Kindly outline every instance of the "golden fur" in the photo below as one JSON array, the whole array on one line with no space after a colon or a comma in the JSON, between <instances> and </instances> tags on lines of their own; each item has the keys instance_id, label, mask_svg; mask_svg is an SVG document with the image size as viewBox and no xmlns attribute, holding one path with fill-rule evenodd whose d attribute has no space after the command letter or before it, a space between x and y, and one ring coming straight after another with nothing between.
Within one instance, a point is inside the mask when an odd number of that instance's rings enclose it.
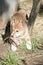
<instances>
[{"instance_id":1,"label":"golden fur","mask_svg":"<svg viewBox=\"0 0 43 65\"><path fill-rule=\"evenodd\" d=\"M22 41L23 37L26 41L26 43L27 49L31 49L31 43L29 34L28 29L26 22L26 18L23 13L16 13L11 19L11 25L10 23L11 27L11 37L15 42L16 43L18 44L16 45L21 45L19 44L23 42ZM14 51L14 48L13 49Z\"/></svg>"}]
</instances>

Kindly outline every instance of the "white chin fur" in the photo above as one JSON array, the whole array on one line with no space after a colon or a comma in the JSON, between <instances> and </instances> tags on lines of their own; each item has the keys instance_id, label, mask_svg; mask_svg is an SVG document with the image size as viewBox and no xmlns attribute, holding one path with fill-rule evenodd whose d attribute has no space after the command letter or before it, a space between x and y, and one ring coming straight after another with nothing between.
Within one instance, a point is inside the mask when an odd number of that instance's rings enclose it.
<instances>
[{"instance_id":1,"label":"white chin fur","mask_svg":"<svg viewBox=\"0 0 43 65\"><path fill-rule=\"evenodd\" d=\"M26 44L26 48L29 50L33 49L32 48L31 42L27 43Z\"/></svg>"},{"instance_id":2,"label":"white chin fur","mask_svg":"<svg viewBox=\"0 0 43 65\"><path fill-rule=\"evenodd\" d=\"M11 49L12 51L16 51L17 49L17 47L12 44L11 45Z\"/></svg>"}]
</instances>

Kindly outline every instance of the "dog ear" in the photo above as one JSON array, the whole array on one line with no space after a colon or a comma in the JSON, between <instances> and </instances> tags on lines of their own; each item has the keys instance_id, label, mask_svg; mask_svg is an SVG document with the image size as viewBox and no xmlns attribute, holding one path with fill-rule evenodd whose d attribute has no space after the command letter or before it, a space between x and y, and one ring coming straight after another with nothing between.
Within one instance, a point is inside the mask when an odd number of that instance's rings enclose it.
<instances>
[{"instance_id":1,"label":"dog ear","mask_svg":"<svg viewBox=\"0 0 43 65\"><path fill-rule=\"evenodd\" d=\"M10 21L8 21L8 22L5 29L5 34L2 34L3 41L6 42L7 42L9 37L10 37L11 34L10 29Z\"/></svg>"}]
</instances>

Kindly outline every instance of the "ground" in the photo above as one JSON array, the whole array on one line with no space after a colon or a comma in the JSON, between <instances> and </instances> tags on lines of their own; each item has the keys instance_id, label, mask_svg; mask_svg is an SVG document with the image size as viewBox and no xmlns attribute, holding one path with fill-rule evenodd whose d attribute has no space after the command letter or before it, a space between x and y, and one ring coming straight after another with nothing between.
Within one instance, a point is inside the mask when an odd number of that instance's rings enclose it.
<instances>
[{"instance_id":1,"label":"ground","mask_svg":"<svg viewBox=\"0 0 43 65\"><path fill-rule=\"evenodd\" d=\"M17 51L20 56L25 58L25 61L26 61L27 65L43 65L43 50L38 50L32 53L25 52L21 50L20 49ZM43 16L40 15L40 14L37 15L37 18L36 17L35 24L34 23L33 32L32 32L32 39L33 37L39 37L43 39L43 22L42 21L43 21ZM3 58L6 52L6 54L10 47L9 44L3 44L3 41L1 35L3 33L3 30L0 30L0 57ZM30 14L30 12L32 7L32 0L27 0L27 1L25 0L25 2L24 3L21 1L21 3L20 6L22 9L25 9L27 13ZM24 0L23 0L24 1ZM28 2L27 1L28 1Z\"/></svg>"}]
</instances>

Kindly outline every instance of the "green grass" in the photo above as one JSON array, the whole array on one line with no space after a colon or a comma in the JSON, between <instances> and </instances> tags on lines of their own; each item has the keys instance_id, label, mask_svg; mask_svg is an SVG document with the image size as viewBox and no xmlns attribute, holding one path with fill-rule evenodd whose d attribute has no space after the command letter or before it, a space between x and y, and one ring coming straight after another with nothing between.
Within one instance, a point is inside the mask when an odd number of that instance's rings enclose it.
<instances>
[{"instance_id":1,"label":"green grass","mask_svg":"<svg viewBox=\"0 0 43 65\"><path fill-rule=\"evenodd\" d=\"M18 47L23 51L28 52L30 53L37 50L43 50L43 39L39 37L35 37L31 39L32 47L31 51L30 49L29 51L26 47L26 43L25 39L23 39L23 43Z\"/></svg>"},{"instance_id":2,"label":"green grass","mask_svg":"<svg viewBox=\"0 0 43 65\"><path fill-rule=\"evenodd\" d=\"M18 47L23 51L27 51L26 44L26 42L24 38L23 41L21 45Z\"/></svg>"},{"instance_id":3,"label":"green grass","mask_svg":"<svg viewBox=\"0 0 43 65\"><path fill-rule=\"evenodd\" d=\"M43 39L39 37L36 37L31 39L32 45L32 49L33 51L41 49L39 50L42 50L43 48Z\"/></svg>"},{"instance_id":4,"label":"green grass","mask_svg":"<svg viewBox=\"0 0 43 65\"><path fill-rule=\"evenodd\" d=\"M28 50L26 47L26 40L24 39L22 39L23 41L21 45L20 44L19 48L26 53L31 53L32 50Z\"/></svg>"},{"instance_id":5,"label":"green grass","mask_svg":"<svg viewBox=\"0 0 43 65\"><path fill-rule=\"evenodd\" d=\"M2 60L0 61L0 65L23 65L22 60L21 62L21 58L18 54L18 52L16 52L8 51L7 56L6 54L4 60ZM43 47L43 39L40 38L40 37L36 37L31 39L32 44L32 48L29 52L29 50L27 50L26 46L26 42L23 38L23 42L19 47L22 51L30 53L36 50L41 49L42 51ZM22 57L22 59L23 59L23 58Z\"/></svg>"},{"instance_id":6,"label":"green grass","mask_svg":"<svg viewBox=\"0 0 43 65\"><path fill-rule=\"evenodd\" d=\"M4 60L1 60L0 65L23 65L20 59L20 58L16 52L15 53L11 52L7 52L9 53L5 56Z\"/></svg>"}]
</instances>

